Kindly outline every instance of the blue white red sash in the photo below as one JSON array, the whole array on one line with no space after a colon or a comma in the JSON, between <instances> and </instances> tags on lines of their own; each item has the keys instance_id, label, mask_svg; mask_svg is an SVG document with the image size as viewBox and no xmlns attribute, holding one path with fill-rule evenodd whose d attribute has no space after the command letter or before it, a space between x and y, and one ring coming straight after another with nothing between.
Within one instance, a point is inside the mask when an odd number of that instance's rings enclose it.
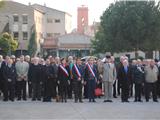
<instances>
[{"instance_id":1,"label":"blue white red sash","mask_svg":"<svg viewBox=\"0 0 160 120\"><path fill-rule=\"evenodd\" d=\"M89 70L93 76L94 77L96 77L94 72L93 71L93 70L89 64L87 64Z\"/></svg>"},{"instance_id":2,"label":"blue white red sash","mask_svg":"<svg viewBox=\"0 0 160 120\"><path fill-rule=\"evenodd\" d=\"M79 78L81 77L81 73L80 73L79 69L78 69L76 64L74 64L74 67Z\"/></svg>"},{"instance_id":3,"label":"blue white red sash","mask_svg":"<svg viewBox=\"0 0 160 120\"><path fill-rule=\"evenodd\" d=\"M67 70L66 71L66 67L65 69L61 64L60 67L66 75L67 76L69 76L69 74Z\"/></svg>"}]
</instances>

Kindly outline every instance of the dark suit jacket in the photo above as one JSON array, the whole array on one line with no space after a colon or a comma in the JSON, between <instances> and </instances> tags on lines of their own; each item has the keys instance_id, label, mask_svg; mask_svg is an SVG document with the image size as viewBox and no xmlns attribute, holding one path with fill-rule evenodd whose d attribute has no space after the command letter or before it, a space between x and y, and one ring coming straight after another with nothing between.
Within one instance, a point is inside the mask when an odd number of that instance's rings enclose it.
<instances>
[{"instance_id":1,"label":"dark suit jacket","mask_svg":"<svg viewBox=\"0 0 160 120\"><path fill-rule=\"evenodd\" d=\"M128 72L126 73L123 66L121 66L118 71L118 76L117 76L119 81L121 85L128 83L129 85L132 81L132 76L131 69L132 68L128 67Z\"/></svg>"},{"instance_id":2,"label":"dark suit jacket","mask_svg":"<svg viewBox=\"0 0 160 120\"><path fill-rule=\"evenodd\" d=\"M30 73L30 78L32 83L40 83L41 82L40 75L40 65L38 64L39 65L35 65L33 64L30 70L31 74Z\"/></svg>"},{"instance_id":3,"label":"dark suit jacket","mask_svg":"<svg viewBox=\"0 0 160 120\"><path fill-rule=\"evenodd\" d=\"M68 84L68 82L70 79L70 70L68 65L65 67L69 75L68 77L60 67L59 65L58 70L58 79L60 82L60 83L64 84L62 83L67 84Z\"/></svg>"},{"instance_id":4,"label":"dark suit jacket","mask_svg":"<svg viewBox=\"0 0 160 120\"><path fill-rule=\"evenodd\" d=\"M78 75L74 66L73 65L72 71L73 79L76 80L77 80L79 76ZM78 66L77 64L77 67L81 75L81 80L83 77L84 73L82 65Z\"/></svg>"},{"instance_id":5,"label":"dark suit jacket","mask_svg":"<svg viewBox=\"0 0 160 120\"><path fill-rule=\"evenodd\" d=\"M3 68L3 72L4 82L8 82L8 79L11 79L11 81L14 85L15 84L16 78L16 70L14 65L10 66L12 67L4 66Z\"/></svg>"},{"instance_id":6,"label":"dark suit jacket","mask_svg":"<svg viewBox=\"0 0 160 120\"><path fill-rule=\"evenodd\" d=\"M95 77L93 77L93 76L89 69L87 65L86 65L85 69L84 80L86 81L90 80L94 80L98 79L98 71L96 66L94 65L93 64L93 68L92 68L95 75Z\"/></svg>"}]
</instances>

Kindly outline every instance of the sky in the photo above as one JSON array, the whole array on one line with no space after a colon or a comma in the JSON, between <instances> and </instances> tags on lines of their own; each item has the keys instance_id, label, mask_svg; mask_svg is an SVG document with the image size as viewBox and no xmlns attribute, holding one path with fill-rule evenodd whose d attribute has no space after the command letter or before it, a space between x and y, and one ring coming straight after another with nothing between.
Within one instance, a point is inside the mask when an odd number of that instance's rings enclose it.
<instances>
[{"instance_id":1,"label":"sky","mask_svg":"<svg viewBox=\"0 0 160 120\"><path fill-rule=\"evenodd\" d=\"M80 5L84 5L88 6L89 12L89 22L90 26L93 22L94 21L98 22L100 21L100 17L109 5L115 1L113 0L12 0L14 1L28 5L29 1L32 4L36 3L42 5L46 4L46 6L59 10L66 12L72 15L72 28L76 28L77 26L77 7L82 6Z\"/></svg>"}]
</instances>

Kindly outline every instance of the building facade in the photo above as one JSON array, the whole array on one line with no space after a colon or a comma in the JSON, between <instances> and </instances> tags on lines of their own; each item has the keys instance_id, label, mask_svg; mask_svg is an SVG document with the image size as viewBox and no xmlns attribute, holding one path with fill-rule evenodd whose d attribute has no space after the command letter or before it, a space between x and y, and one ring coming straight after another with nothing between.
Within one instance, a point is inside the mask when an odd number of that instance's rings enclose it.
<instances>
[{"instance_id":1,"label":"building facade","mask_svg":"<svg viewBox=\"0 0 160 120\"><path fill-rule=\"evenodd\" d=\"M28 46L30 38L32 33L35 32L36 36L36 40L37 48L40 49L39 46L39 40L42 38L44 30L43 25L44 20L43 15L44 13L36 9L35 9L31 6L24 5L13 1L5 1L3 6L0 11L0 29L0 33L7 32L8 32L13 35L14 39L15 39L18 41L19 45L17 50L18 54L27 54Z\"/></svg>"},{"instance_id":2,"label":"building facade","mask_svg":"<svg viewBox=\"0 0 160 120\"><path fill-rule=\"evenodd\" d=\"M42 5L35 4L31 6L35 7L34 8L44 12L45 13L44 16L44 22L45 20L44 25L45 29L44 34L44 38L53 38L66 34L70 33L72 30L72 25L71 27L72 21L71 23L72 16L69 14L65 12L60 11L52 8L46 7L46 5L42 6Z\"/></svg>"},{"instance_id":3,"label":"building facade","mask_svg":"<svg viewBox=\"0 0 160 120\"><path fill-rule=\"evenodd\" d=\"M83 34L71 33L72 34L68 34L60 36L54 39L45 40L43 48L44 56L52 55L55 56L65 57L69 56L82 57L90 55L92 49L91 48L91 39L93 39L89 36Z\"/></svg>"}]
</instances>

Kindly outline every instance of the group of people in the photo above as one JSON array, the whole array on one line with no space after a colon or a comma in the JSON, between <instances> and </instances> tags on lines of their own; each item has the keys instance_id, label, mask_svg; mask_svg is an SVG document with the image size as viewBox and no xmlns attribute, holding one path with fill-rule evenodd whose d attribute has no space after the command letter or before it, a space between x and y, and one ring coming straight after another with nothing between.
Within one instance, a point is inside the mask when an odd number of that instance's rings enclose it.
<instances>
[{"instance_id":1,"label":"group of people","mask_svg":"<svg viewBox=\"0 0 160 120\"><path fill-rule=\"evenodd\" d=\"M58 102L67 102L67 98L68 99L74 98L75 103L79 102L82 103L84 98L88 98L90 102L96 102L95 98L98 97L104 96L104 102L113 102L113 96L115 99L119 95L121 95L121 102L129 102L129 98L134 95L135 99L134 102L143 102L141 96L144 95L147 103L152 96L154 102L158 102L157 96L160 96L160 79L159 75L160 67L158 62L152 59L148 60L140 60L140 59L129 61L127 56L121 56L119 64L116 64L113 56L108 55L102 60L98 60L93 57L88 58L87 60L83 60L80 58L75 58L71 56L67 58L62 58L49 56L45 61L43 58L36 57L30 58L30 56L21 56L17 59L13 54L11 57L7 56L3 60L3 56L0 55L0 84L1 96L3 96L3 101L7 101L9 100L14 101L16 98L18 101L22 100L26 101L28 97L32 99L32 101L36 101L51 102L54 98ZM95 92L98 87L101 91L100 96L96 96Z\"/></svg>"}]
</instances>

